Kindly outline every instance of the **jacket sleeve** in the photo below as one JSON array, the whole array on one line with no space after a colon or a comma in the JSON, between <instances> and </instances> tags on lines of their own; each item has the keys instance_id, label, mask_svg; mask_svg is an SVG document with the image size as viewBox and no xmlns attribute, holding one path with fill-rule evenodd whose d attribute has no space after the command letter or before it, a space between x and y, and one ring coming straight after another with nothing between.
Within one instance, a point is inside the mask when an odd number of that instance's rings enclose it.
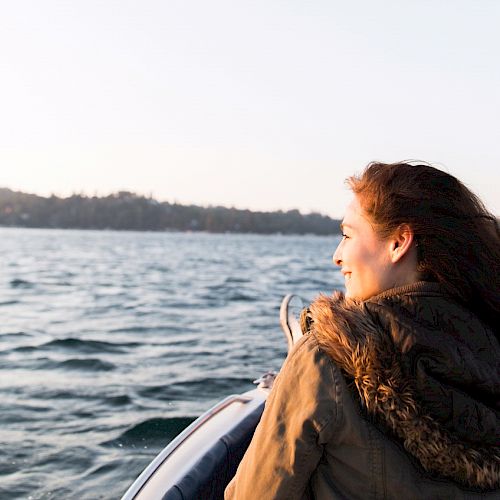
<instances>
[{"instance_id":1,"label":"jacket sleeve","mask_svg":"<svg viewBox=\"0 0 500 500\"><path fill-rule=\"evenodd\" d=\"M288 356L269 396L260 422L248 449L238 468L237 473L225 491L225 499L245 500L250 499L300 499L305 495L309 480L322 456L324 444L330 441L341 418L340 389L336 379L338 372L334 368L331 359L318 347L316 339L311 335L306 335Z\"/></svg>"}]
</instances>

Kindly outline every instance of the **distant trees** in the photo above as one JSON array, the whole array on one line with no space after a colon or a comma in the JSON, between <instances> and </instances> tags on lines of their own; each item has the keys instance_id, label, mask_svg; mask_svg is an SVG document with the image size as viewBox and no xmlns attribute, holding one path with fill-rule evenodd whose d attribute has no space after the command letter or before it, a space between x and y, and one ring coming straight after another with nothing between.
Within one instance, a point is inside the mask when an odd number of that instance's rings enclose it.
<instances>
[{"instance_id":1,"label":"distant trees","mask_svg":"<svg viewBox=\"0 0 500 500\"><path fill-rule=\"evenodd\" d=\"M326 235L339 233L339 221L317 213L303 215L297 210L269 212L256 212L223 207L203 207L192 205L170 204L123 191L103 197L89 197L75 194L67 198L60 198L56 196L44 197L0 188L0 226L62 228L170 231L201 231L214 232L306 234L306 233Z\"/></svg>"}]
</instances>

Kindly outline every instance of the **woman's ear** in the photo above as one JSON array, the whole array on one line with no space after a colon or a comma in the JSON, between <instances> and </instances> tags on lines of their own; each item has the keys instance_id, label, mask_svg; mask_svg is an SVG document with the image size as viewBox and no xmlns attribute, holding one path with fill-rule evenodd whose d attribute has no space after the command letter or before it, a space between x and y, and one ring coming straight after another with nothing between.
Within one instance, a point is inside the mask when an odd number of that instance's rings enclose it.
<instances>
[{"instance_id":1,"label":"woman's ear","mask_svg":"<svg viewBox=\"0 0 500 500\"><path fill-rule=\"evenodd\" d=\"M414 232L408 224L404 224L399 226L390 239L391 243L390 250L390 256L392 263L398 262L407 254L408 254L412 246L414 239Z\"/></svg>"}]
</instances>

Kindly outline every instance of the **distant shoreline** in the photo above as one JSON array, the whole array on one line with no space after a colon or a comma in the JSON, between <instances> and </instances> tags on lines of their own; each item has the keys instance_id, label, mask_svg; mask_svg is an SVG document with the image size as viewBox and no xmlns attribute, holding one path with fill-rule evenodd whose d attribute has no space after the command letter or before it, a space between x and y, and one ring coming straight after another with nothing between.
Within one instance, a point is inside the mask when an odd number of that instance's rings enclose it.
<instances>
[{"instance_id":1,"label":"distant shoreline","mask_svg":"<svg viewBox=\"0 0 500 500\"><path fill-rule=\"evenodd\" d=\"M129 192L120 192L103 197L75 195L64 199L56 196L46 197L0 188L0 227L47 229L100 230L199 233L229 234L310 235L340 235L340 221L318 213L302 214L297 210L266 212L261 212L217 206L209 207L162 202Z\"/></svg>"},{"instance_id":2,"label":"distant shoreline","mask_svg":"<svg viewBox=\"0 0 500 500\"><path fill-rule=\"evenodd\" d=\"M0 223L0 229L10 229L14 230L18 229L37 230L77 231L100 232L133 233L166 234L181 234L188 235L190 234L207 235L262 236L282 236L286 237L301 236L305 236L309 237L314 236L320 237L339 236L341 232L326 234L320 234L308 232L304 233L283 233L279 232L269 233L245 232L228 231L220 232L200 230L196 231L192 230L185 230L167 229L163 230L135 229L92 228L64 227L26 226L4 225Z\"/></svg>"}]
</instances>

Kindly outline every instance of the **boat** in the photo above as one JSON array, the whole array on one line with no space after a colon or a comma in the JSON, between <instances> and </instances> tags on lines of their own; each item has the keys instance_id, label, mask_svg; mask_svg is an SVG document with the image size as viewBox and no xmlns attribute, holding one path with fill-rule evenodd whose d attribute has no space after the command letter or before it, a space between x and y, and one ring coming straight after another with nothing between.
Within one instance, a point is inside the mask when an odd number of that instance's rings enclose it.
<instances>
[{"instance_id":1,"label":"boat","mask_svg":"<svg viewBox=\"0 0 500 500\"><path fill-rule=\"evenodd\" d=\"M227 485L235 474L238 466L251 440L256 427L260 420L267 397L272 388L277 372L269 371L253 382L257 384L255 389L239 394L229 395L195 420L165 447L138 477L123 495L122 500L161 500L222 499ZM282 301L280 309L280 322L286 338L289 352L302 335L296 313L302 308L302 301L296 295L288 294Z\"/></svg>"}]
</instances>

